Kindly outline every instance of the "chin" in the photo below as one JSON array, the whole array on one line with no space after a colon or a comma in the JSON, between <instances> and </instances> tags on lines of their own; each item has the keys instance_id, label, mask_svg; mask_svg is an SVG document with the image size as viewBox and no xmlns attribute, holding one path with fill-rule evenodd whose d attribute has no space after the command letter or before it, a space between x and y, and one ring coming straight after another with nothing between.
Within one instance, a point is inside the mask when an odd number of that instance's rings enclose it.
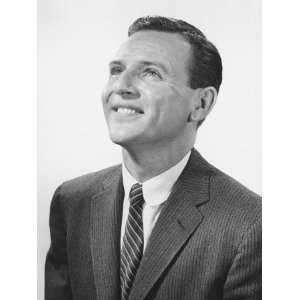
<instances>
[{"instance_id":1,"label":"chin","mask_svg":"<svg viewBox=\"0 0 300 300\"><path fill-rule=\"evenodd\" d=\"M112 142L119 145L124 147L127 145L133 144L137 142L137 136L132 134L132 132L122 132L122 130L118 130L116 131L111 131L110 134L110 138Z\"/></svg>"}]
</instances>

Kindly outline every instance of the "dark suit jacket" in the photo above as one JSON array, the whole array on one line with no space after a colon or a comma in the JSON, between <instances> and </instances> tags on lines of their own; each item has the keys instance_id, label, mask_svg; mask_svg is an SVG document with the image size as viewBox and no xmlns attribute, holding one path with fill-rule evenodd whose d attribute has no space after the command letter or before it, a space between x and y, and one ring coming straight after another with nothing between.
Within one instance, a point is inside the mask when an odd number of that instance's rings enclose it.
<instances>
[{"instance_id":1,"label":"dark suit jacket","mask_svg":"<svg viewBox=\"0 0 300 300\"><path fill-rule=\"evenodd\" d=\"M175 184L172 192L156 223L149 240L135 279L129 298L130 300L157 299L184 300L199 299L203 300L226 299L261 299L261 202L258 196L205 161L194 148L186 167ZM56 190L51 206L50 218L51 246L46 259L46 283L45 287L46 299L65 300L71 299L78 300L119 300L120 290L119 270L120 250L120 233L122 210L123 193L121 165L77 178L63 184Z\"/></svg>"}]
</instances>

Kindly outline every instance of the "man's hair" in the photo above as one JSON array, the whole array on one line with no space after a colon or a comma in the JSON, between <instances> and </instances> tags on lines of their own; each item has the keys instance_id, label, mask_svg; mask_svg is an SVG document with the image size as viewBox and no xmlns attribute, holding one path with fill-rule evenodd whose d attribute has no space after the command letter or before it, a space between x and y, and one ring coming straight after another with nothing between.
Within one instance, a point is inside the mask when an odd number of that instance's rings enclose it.
<instances>
[{"instance_id":1,"label":"man's hair","mask_svg":"<svg viewBox=\"0 0 300 300\"><path fill-rule=\"evenodd\" d=\"M182 36L187 41L190 43L192 52L189 61L188 71L189 71L189 86L194 89L212 86L218 91L222 81L222 63L221 58L217 49L205 36L200 30L184 21L176 19L159 16L147 16L136 19L128 30L128 37L139 31L152 30L164 32L176 33Z\"/></svg>"}]
</instances>

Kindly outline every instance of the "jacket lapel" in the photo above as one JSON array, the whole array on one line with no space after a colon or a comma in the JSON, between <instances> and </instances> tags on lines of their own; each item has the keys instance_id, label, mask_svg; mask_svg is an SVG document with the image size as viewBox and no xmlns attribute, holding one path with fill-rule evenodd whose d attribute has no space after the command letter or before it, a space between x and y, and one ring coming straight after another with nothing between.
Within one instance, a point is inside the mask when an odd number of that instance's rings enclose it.
<instances>
[{"instance_id":1,"label":"jacket lapel","mask_svg":"<svg viewBox=\"0 0 300 300\"><path fill-rule=\"evenodd\" d=\"M107 299L111 300L118 299L120 294L119 269L120 243L120 232L122 213L123 194L124 196L122 181L121 168L118 168L113 175L104 182L104 190L93 196L91 204L91 220L90 227L91 249L95 282L98 299L104 300Z\"/></svg>"},{"instance_id":2,"label":"jacket lapel","mask_svg":"<svg viewBox=\"0 0 300 300\"><path fill-rule=\"evenodd\" d=\"M203 217L198 208L198 206L209 200L209 188L210 168L208 164L194 148L186 167L175 184L172 192L167 201L165 206L162 211L152 232L140 265L129 296L129 300L140 300L145 298L153 286L175 257L178 252L184 247L188 240L202 221Z\"/></svg>"}]
</instances>

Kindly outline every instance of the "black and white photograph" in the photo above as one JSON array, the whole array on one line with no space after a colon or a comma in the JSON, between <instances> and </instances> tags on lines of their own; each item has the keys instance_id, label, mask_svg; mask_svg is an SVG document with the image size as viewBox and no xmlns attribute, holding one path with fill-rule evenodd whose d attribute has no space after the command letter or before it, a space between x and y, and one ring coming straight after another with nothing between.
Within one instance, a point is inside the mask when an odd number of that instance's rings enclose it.
<instances>
[{"instance_id":1,"label":"black and white photograph","mask_svg":"<svg viewBox=\"0 0 300 300\"><path fill-rule=\"evenodd\" d=\"M181 1L121 2L38 0L38 249L38 300L192 300L262 300L262 252L261 121L261 1Z\"/></svg>"},{"instance_id":2,"label":"black and white photograph","mask_svg":"<svg viewBox=\"0 0 300 300\"><path fill-rule=\"evenodd\" d=\"M0 212L0 263L1 299L74 300L266 300L299 299L300 242L299 193L300 145L298 136L300 103L298 95L300 60L299 21L299 3L295 1L250 0L152 1L43 0L31 1L16 1L0 2L0 97L1 101L0 132L1 139L0 156L1 207Z\"/></svg>"}]
</instances>

